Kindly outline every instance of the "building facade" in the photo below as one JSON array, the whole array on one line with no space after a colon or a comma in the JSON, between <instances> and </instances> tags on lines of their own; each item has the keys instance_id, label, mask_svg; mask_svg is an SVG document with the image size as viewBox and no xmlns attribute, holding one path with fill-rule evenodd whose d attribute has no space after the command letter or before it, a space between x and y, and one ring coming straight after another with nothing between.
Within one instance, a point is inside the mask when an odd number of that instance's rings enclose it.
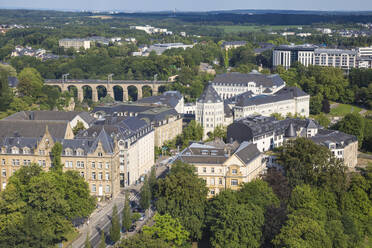
<instances>
[{"instance_id":1,"label":"building facade","mask_svg":"<svg viewBox=\"0 0 372 248\"><path fill-rule=\"evenodd\" d=\"M293 139L299 137L303 137L311 139L316 143L328 147L336 157L343 160L345 165L351 168L355 167L357 163L357 155L358 141L355 136L346 134L338 131L328 130L324 129L311 119L288 118L284 120L277 120L273 117L257 116L251 116L237 120L227 128L227 139L230 141L235 141L240 142L249 141L256 145L260 152L265 152L273 150L274 148L282 146L287 139Z\"/></svg>"},{"instance_id":2,"label":"building facade","mask_svg":"<svg viewBox=\"0 0 372 248\"><path fill-rule=\"evenodd\" d=\"M277 74L269 75L262 74L256 71L252 71L251 73L245 74L235 72L231 73L221 74L217 75L211 84L217 93L221 98L223 100L227 99L246 92L251 91L255 95L268 94L272 94L280 90L285 86L285 82Z\"/></svg>"},{"instance_id":3,"label":"building facade","mask_svg":"<svg viewBox=\"0 0 372 248\"><path fill-rule=\"evenodd\" d=\"M252 115L258 115L269 116L275 113L282 115L283 117L291 114L292 116L297 115L307 117L309 116L309 108L310 96L298 88L296 87L285 87L276 93L272 95L263 95L253 96L252 92L247 92L227 100L229 105L233 110L234 116L234 120Z\"/></svg>"},{"instance_id":4,"label":"building facade","mask_svg":"<svg viewBox=\"0 0 372 248\"><path fill-rule=\"evenodd\" d=\"M60 47L64 47L65 49L72 48L76 50L78 50L81 48L85 49L89 49L91 44L91 41L87 39L80 39L76 38L70 39L67 38L59 40L59 45Z\"/></svg>"},{"instance_id":5,"label":"building facade","mask_svg":"<svg viewBox=\"0 0 372 248\"><path fill-rule=\"evenodd\" d=\"M242 183L246 183L258 177L265 169L266 165L262 155L254 144L248 142L244 142L239 145L236 143L230 144L226 144L221 141L214 141L203 144L201 143L194 143L180 153L177 159L195 166L197 175L201 178L204 179L209 190L208 197L212 197L223 190L228 189L236 190L239 189Z\"/></svg>"}]
</instances>

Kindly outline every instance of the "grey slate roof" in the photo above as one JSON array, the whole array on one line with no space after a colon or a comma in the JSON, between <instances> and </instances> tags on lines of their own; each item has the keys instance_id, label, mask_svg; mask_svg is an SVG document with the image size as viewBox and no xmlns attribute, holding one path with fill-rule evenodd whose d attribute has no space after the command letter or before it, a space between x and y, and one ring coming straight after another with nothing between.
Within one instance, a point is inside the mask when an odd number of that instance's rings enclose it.
<instances>
[{"instance_id":1,"label":"grey slate roof","mask_svg":"<svg viewBox=\"0 0 372 248\"><path fill-rule=\"evenodd\" d=\"M240 99L236 102L236 106L244 107L247 106L259 105L278 102L293 99L296 97L300 97L308 95L300 89L296 87L285 87L277 92L276 94L272 95L263 95L251 96L251 95L247 93L243 93L242 95L238 95L237 98Z\"/></svg>"},{"instance_id":2,"label":"grey slate roof","mask_svg":"<svg viewBox=\"0 0 372 248\"><path fill-rule=\"evenodd\" d=\"M293 125L293 123L290 123L288 127L285 131L285 132L284 136L287 137L296 137L297 135Z\"/></svg>"},{"instance_id":3,"label":"grey slate roof","mask_svg":"<svg viewBox=\"0 0 372 248\"><path fill-rule=\"evenodd\" d=\"M96 119L87 112L79 111L66 111L68 112L60 111L22 111L14 114L5 118L4 120L45 120L66 121L71 121L78 115L85 121L89 124L93 122Z\"/></svg>"},{"instance_id":4,"label":"grey slate roof","mask_svg":"<svg viewBox=\"0 0 372 248\"><path fill-rule=\"evenodd\" d=\"M244 142L240 145L236 142L230 144L226 144L222 141L211 141L213 142L201 143L192 143L189 147L182 151L178 159L184 162L195 164L223 164L229 157L228 150L231 151L230 155L231 157L234 153L243 163L247 164L254 159L258 157L260 153L255 144L248 142Z\"/></svg>"},{"instance_id":5,"label":"grey slate roof","mask_svg":"<svg viewBox=\"0 0 372 248\"><path fill-rule=\"evenodd\" d=\"M37 138L42 137L45 133L46 127L48 126L49 131L53 138L58 139L64 138L68 125L68 121L57 121L33 120L35 121L27 120L20 120L16 119L14 120L0 120L0 138L10 136L17 137L17 136L29 138Z\"/></svg>"},{"instance_id":6,"label":"grey slate roof","mask_svg":"<svg viewBox=\"0 0 372 248\"><path fill-rule=\"evenodd\" d=\"M174 109L182 98L182 95L177 91L168 91L166 92L165 92L161 95L156 96L152 96L140 99L135 102L140 103L145 103L161 105L165 105Z\"/></svg>"},{"instance_id":7,"label":"grey slate roof","mask_svg":"<svg viewBox=\"0 0 372 248\"><path fill-rule=\"evenodd\" d=\"M238 84L242 85L247 86L249 82L255 82L257 86L261 86L265 88L269 88L274 86L279 87L284 85L285 83L281 77L277 74L268 75L262 74L256 71L252 71L251 73L245 74L240 73L236 72L221 74L217 75L213 81L212 84L218 84L216 85L227 84Z\"/></svg>"},{"instance_id":8,"label":"grey slate roof","mask_svg":"<svg viewBox=\"0 0 372 248\"><path fill-rule=\"evenodd\" d=\"M240 158L245 164L247 164L251 161L258 157L260 155L260 151L258 150L256 145L250 142L244 141L246 142L242 142L238 149L235 152L236 156Z\"/></svg>"},{"instance_id":9,"label":"grey slate roof","mask_svg":"<svg viewBox=\"0 0 372 248\"><path fill-rule=\"evenodd\" d=\"M331 143L335 143L336 144L336 148L342 148L350 144L358 141L356 136L347 134L339 131L330 130L324 129L319 129L317 135L310 138L313 141L318 144L327 146Z\"/></svg>"},{"instance_id":10,"label":"grey slate roof","mask_svg":"<svg viewBox=\"0 0 372 248\"><path fill-rule=\"evenodd\" d=\"M13 77L9 76L8 79L8 86L12 88L16 88L18 84L18 80L17 77Z\"/></svg>"},{"instance_id":11,"label":"grey slate roof","mask_svg":"<svg viewBox=\"0 0 372 248\"><path fill-rule=\"evenodd\" d=\"M201 96L199 97L197 101L201 103L213 103L222 102L221 98L220 97L216 91L213 87L212 84L208 84L205 88Z\"/></svg>"}]
</instances>

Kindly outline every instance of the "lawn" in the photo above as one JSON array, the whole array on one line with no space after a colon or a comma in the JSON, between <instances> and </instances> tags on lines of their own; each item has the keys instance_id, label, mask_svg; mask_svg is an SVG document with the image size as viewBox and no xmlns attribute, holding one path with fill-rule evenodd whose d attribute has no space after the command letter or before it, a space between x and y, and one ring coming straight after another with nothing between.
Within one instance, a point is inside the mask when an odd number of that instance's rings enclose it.
<instances>
[{"instance_id":1,"label":"lawn","mask_svg":"<svg viewBox=\"0 0 372 248\"><path fill-rule=\"evenodd\" d=\"M287 26L279 25L273 25L275 26L267 25L218 25L216 26L209 26L212 27L219 28L225 30L223 31L227 33L246 32L257 32L262 30L269 31L275 31L284 30L292 28L296 28L300 26L298 25L285 25Z\"/></svg>"},{"instance_id":2,"label":"lawn","mask_svg":"<svg viewBox=\"0 0 372 248\"><path fill-rule=\"evenodd\" d=\"M359 107L347 104L340 104L336 107L331 109L330 114L332 116L344 116L349 113L359 113L362 109Z\"/></svg>"}]
</instances>

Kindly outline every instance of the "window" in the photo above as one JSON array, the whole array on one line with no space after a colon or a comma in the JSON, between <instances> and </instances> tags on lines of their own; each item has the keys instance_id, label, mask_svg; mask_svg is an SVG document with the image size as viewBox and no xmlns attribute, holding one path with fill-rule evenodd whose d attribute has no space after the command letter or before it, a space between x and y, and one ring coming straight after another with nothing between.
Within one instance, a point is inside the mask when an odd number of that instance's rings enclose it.
<instances>
[{"instance_id":1,"label":"window","mask_svg":"<svg viewBox=\"0 0 372 248\"><path fill-rule=\"evenodd\" d=\"M210 194L214 195L215 194L215 190L211 190L210 193Z\"/></svg>"},{"instance_id":2,"label":"window","mask_svg":"<svg viewBox=\"0 0 372 248\"><path fill-rule=\"evenodd\" d=\"M81 165L80 163L81 168L84 168L85 164L84 166L84 161L81 161Z\"/></svg>"},{"instance_id":3,"label":"window","mask_svg":"<svg viewBox=\"0 0 372 248\"><path fill-rule=\"evenodd\" d=\"M102 152L98 152L98 156L101 157L103 156Z\"/></svg>"},{"instance_id":4,"label":"window","mask_svg":"<svg viewBox=\"0 0 372 248\"><path fill-rule=\"evenodd\" d=\"M39 150L39 155L44 156L45 154L45 150Z\"/></svg>"},{"instance_id":5,"label":"window","mask_svg":"<svg viewBox=\"0 0 372 248\"><path fill-rule=\"evenodd\" d=\"M2 159L2 160L1 164L4 165L5 165L6 162L5 159Z\"/></svg>"},{"instance_id":6,"label":"window","mask_svg":"<svg viewBox=\"0 0 372 248\"><path fill-rule=\"evenodd\" d=\"M28 148L24 148L23 150L23 154L30 154L30 149Z\"/></svg>"},{"instance_id":7,"label":"window","mask_svg":"<svg viewBox=\"0 0 372 248\"><path fill-rule=\"evenodd\" d=\"M98 180L102 180L103 177L103 173L101 172L99 172L98 176Z\"/></svg>"},{"instance_id":8,"label":"window","mask_svg":"<svg viewBox=\"0 0 372 248\"><path fill-rule=\"evenodd\" d=\"M110 191L110 186L108 185L106 185L106 193L109 193Z\"/></svg>"},{"instance_id":9,"label":"window","mask_svg":"<svg viewBox=\"0 0 372 248\"><path fill-rule=\"evenodd\" d=\"M17 147L13 147L11 152L13 153L11 154L19 154L19 149Z\"/></svg>"},{"instance_id":10,"label":"window","mask_svg":"<svg viewBox=\"0 0 372 248\"><path fill-rule=\"evenodd\" d=\"M211 185L215 185L215 180L216 179L212 178L211 177L210 182Z\"/></svg>"},{"instance_id":11,"label":"window","mask_svg":"<svg viewBox=\"0 0 372 248\"><path fill-rule=\"evenodd\" d=\"M102 162L99 162L98 164L98 168L101 169L102 169Z\"/></svg>"},{"instance_id":12,"label":"window","mask_svg":"<svg viewBox=\"0 0 372 248\"><path fill-rule=\"evenodd\" d=\"M236 179L231 179L231 185L233 186L237 186L238 184L238 180Z\"/></svg>"},{"instance_id":13,"label":"window","mask_svg":"<svg viewBox=\"0 0 372 248\"><path fill-rule=\"evenodd\" d=\"M223 182L222 178L219 178L219 184L222 185L223 183Z\"/></svg>"},{"instance_id":14,"label":"window","mask_svg":"<svg viewBox=\"0 0 372 248\"><path fill-rule=\"evenodd\" d=\"M2 189L5 189L6 187L6 183L4 181L2 184Z\"/></svg>"},{"instance_id":15,"label":"window","mask_svg":"<svg viewBox=\"0 0 372 248\"><path fill-rule=\"evenodd\" d=\"M107 171L105 175L105 180L109 180L109 173Z\"/></svg>"},{"instance_id":16,"label":"window","mask_svg":"<svg viewBox=\"0 0 372 248\"><path fill-rule=\"evenodd\" d=\"M237 174L237 169L232 169L232 174Z\"/></svg>"},{"instance_id":17,"label":"window","mask_svg":"<svg viewBox=\"0 0 372 248\"><path fill-rule=\"evenodd\" d=\"M92 192L96 192L96 185L94 184L92 184Z\"/></svg>"},{"instance_id":18,"label":"window","mask_svg":"<svg viewBox=\"0 0 372 248\"><path fill-rule=\"evenodd\" d=\"M108 169L109 169L109 165L110 166L108 161L107 163L106 161L105 168Z\"/></svg>"},{"instance_id":19,"label":"window","mask_svg":"<svg viewBox=\"0 0 372 248\"><path fill-rule=\"evenodd\" d=\"M83 156L84 154L83 150L82 149L78 149L76 152L77 156Z\"/></svg>"},{"instance_id":20,"label":"window","mask_svg":"<svg viewBox=\"0 0 372 248\"><path fill-rule=\"evenodd\" d=\"M5 177L6 177L6 169L2 169L2 176Z\"/></svg>"},{"instance_id":21,"label":"window","mask_svg":"<svg viewBox=\"0 0 372 248\"><path fill-rule=\"evenodd\" d=\"M65 151L65 155L70 156L72 156L72 150L70 149L66 149Z\"/></svg>"},{"instance_id":22,"label":"window","mask_svg":"<svg viewBox=\"0 0 372 248\"><path fill-rule=\"evenodd\" d=\"M72 168L73 168L73 161L69 161L69 167Z\"/></svg>"},{"instance_id":23,"label":"window","mask_svg":"<svg viewBox=\"0 0 372 248\"><path fill-rule=\"evenodd\" d=\"M96 172L92 172L92 180L96 180Z\"/></svg>"},{"instance_id":24,"label":"window","mask_svg":"<svg viewBox=\"0 0 372 248\"><path fill-rule=\"evenodd\" d=\"M12 159L12 165L15 166L19 166L20 164L20 163L19 159Z\"/></svg>"},{"instance_id":25,"label":"window","mask_svg":"<svg viewBox=\"0 0 372 248\"><path fill-rule=\"evenodd\" d=\"M23 160L23 163L26 167L26 165L30 165L31 163L31 161L29 160Z\"/></svg>"},{"instance_id":26,"label":"window","mask_svg":"<svg viewBox=\"0 0 372 248\"><path fill-rule=\"evenodd\" d=\"M81 177L85 178L84 177L84 172L80 172Z\"/></svg>"},{"instance_id":27,"label":"window","mask_svg":"<svg viewBox=\"0 0 372 248\"><path fill-rule=\"evenodd\" d=\"M92 169L95 168L95 162L91 162L91 167Z\"/></svg>"},{"instance_id":28,"label":"window","mask_svg":"<svg viewBox=\"0 0 372 248\"><path fill-rule=\"evenodd\" d=\"M211 169L211 173L214 173L215 172L215 168L213 166Z\"/></svg>"},{"instance_id":29,"label":"window","mask_svg":"<svg viewBox=\"0 0 372 248\"><path fill-rule=\"evenodd\" d=\"M69 161L65 161L65 167L68 168L69 166Z\"/></svg>"},{"instance_id":30,"label":"window","mask_svg":"<svg viewBox=\"0 0 372 248\"><path fill-rule=\"evenodd\" d=\"M203 167L203 172L206 173L206 167Z\"/></svg>"}]
</instances>

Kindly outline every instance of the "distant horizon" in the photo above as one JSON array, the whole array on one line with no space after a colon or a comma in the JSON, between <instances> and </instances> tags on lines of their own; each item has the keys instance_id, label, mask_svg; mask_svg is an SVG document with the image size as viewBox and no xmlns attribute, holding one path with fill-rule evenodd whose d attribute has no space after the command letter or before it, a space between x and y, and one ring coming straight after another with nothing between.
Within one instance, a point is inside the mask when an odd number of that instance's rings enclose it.
<instances>
[{"instance_id":1,"label":"distant horizon","mask_svg":"<svg viewBox=\"0 0 372 248\"><path fill-rule=\"evenodd\" d=\"M130 2L127 0L107 0L104 2L100 0L66 0L62 2L58 1L42 0L1 0L0 9L48 10L61 11L95 11L106 12L110 11L129 12L167 12L175 10L178 12L196 12L254 10L261 11L276 11L333 12L372 12L372 0L356 0L352 2L345 0L330 0L326 1L322 0L303 1L293 0L263 0L256 2L244 0L232 0L228 1L214 0L205 0L201 1L193 0L180 0L175 2L171 0L159 0L155 1L147 0L141 0L134 2Z\"/></svg>"}]
</instances>

